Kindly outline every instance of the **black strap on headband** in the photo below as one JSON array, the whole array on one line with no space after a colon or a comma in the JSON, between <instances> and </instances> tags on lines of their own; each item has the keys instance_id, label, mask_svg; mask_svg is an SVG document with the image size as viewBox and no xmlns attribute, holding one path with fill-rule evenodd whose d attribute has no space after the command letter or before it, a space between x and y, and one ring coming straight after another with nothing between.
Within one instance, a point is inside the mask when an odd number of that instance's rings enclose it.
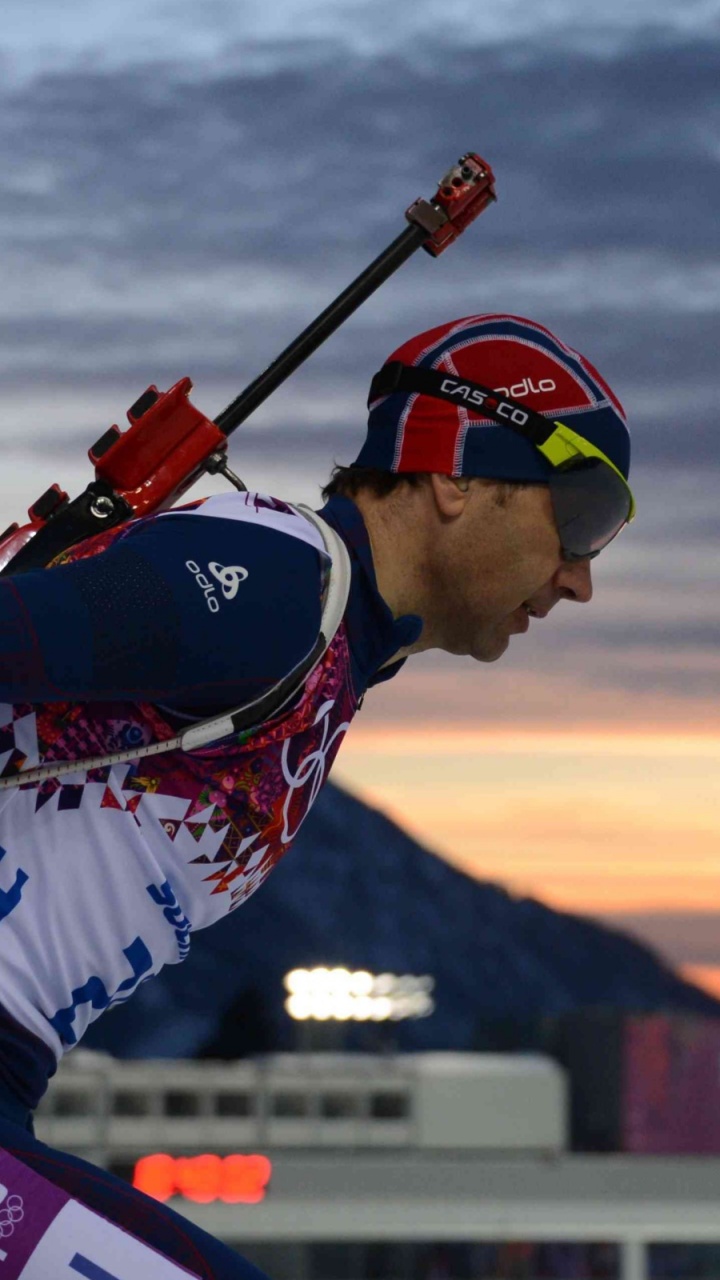
<instances>
[{"instance_id":1,"label":"black strap on headband","mask_svg":"<svg viewBox=\"0 0 720 1280\"><path fill-rule=\"evenodd\" d=\"M408 367L399 362L387 363L373 378L368 399L368 406L381 397L398 392L423 394L465 407L476 414L509 428L538 446L544 444L556 429L556 423L527 406L481 384L425 367Z\"/></svg>"}]
</instances>

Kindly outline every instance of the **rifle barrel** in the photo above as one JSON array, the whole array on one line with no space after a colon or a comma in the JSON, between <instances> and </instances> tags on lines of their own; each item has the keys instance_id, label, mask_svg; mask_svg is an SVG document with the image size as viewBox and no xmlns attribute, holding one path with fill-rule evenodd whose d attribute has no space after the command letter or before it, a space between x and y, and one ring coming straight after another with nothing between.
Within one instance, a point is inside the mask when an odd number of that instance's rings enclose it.
<instances>
[{"instance_id":1,"label":"rifle barrel","mask_svg":"<svg viewBox=\"0 0 720 1280\"><path fill-rule=\"evenodd\" d=\"M249 385L213 422L227 435L249 417L345 320L351 314L428 239L427 229L412 223Z\"/></svg>"}]
</instances>

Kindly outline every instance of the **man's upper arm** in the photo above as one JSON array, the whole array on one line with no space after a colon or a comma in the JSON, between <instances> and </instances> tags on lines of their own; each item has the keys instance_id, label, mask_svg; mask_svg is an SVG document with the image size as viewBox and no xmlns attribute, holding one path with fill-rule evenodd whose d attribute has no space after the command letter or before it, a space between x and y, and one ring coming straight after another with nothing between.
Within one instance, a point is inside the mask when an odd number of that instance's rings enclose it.
<instances>
[{"instance_id":1,"label":"man's upper arm","mask_svg":"<svg viewBox=\"0 0 720 1280\"><path fill-rule=\"evenodd\" d=\"M323 555L310 543L266 525L175 511L165 517L135 524L104 553L68 565L0 579L0 700L10 702L76 699L152 701L201 715L251 700L288 673L313 647L320 627Z\"/></svg>"}]
</instances>

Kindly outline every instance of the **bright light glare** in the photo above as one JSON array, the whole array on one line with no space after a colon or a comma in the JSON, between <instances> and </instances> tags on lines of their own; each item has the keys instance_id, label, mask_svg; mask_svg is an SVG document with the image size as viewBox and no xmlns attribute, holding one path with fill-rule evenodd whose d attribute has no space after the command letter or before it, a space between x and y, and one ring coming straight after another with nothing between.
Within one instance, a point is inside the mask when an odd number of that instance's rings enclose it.
<instances>
[{"instance_id":1,"label":"bright light glare","mask_svg":"<svg viewBox=\"0 0 720 1280\"><path fill-rule=\"evenodd\" d=\"M290 972L285 976L284 983L287 991L293 995L303 993L306 989L309 975L307 970L299 969Z\"/></svg>"},{"instance_id":2,"label":"bright light glare","mask_svg":"<svg viewBox=\"0 0 720 1280\"><path fill-rule=\"evenodd\" d=\"M397 975L385 972L376 976L365 970L352 972L342 967L319 967L313 970L297 969L285 975L284 984L289 996L284 1007L293 1020L383 1021L425 1017L433 1013L435 1005L431 993L434 988L434 979L428 975Z\"/></svg>"},{"instance_id":3,"label":"bright light glare","mask_svg":"<svg viewBox=\"0 0 720 1280\"><path fill-rule=\"evenodd\" d=\"M368 995L372 992L373 986L373 977L368 971L358 971L350 975L351 980L349 988L351 996L359 996Z\"/></svg>"},{"instance_id":4,"label":"bright light glare","mask_svg":"<svg viewBox=\"0 0 720 1280\"><path fill-rule=\"evenodd\" d=\"M371 1016L374 1021L385 1021L391 1019L393 1012L393 1001L388 997L378 997L372 1001L373 1007Z\"/></svg>"}]
</instances>

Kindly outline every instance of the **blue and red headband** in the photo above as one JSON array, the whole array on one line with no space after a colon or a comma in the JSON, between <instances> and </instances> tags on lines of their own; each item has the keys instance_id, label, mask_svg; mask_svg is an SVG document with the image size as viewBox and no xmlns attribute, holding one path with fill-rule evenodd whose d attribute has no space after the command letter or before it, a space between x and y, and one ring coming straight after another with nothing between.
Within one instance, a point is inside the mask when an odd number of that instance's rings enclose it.
<instances>
[{"instance_id":1,"label":"blue and red headband","mask_svg":"<svg viewBox=\"0 0 720 1280\"><path fill-rule=\"evenodd\" d=\"M543 327L528 319L507 315L471 316L431 329L407 341L390 356L386 364L398 362L408 367L431 369L492 388L549 418L559 419L603 452L627 479L630 461L630 440L622 405L591 363ZM368 436L354 464L396 472L436 472L519 482L546 482L553 468L529 440L485 417L462 401L455 404L415 391L394 391L369 401Z\"/></svg>"}]
</instances>

